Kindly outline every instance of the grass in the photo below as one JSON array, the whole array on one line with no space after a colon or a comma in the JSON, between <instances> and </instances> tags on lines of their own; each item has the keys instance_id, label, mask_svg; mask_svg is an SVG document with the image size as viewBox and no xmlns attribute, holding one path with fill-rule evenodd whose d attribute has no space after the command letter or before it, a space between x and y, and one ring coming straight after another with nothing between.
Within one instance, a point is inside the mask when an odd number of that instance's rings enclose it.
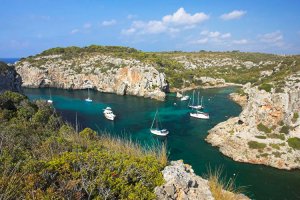
<instances>
[{"instance_id":1,"label":"grass","mask_svg":"<svg viewBox=\"0 0 300 200\"><path fill-rule=\"evenodd\" d=\"M241 200L241 196L237 196L243 192L244 188L237 188L235 185L235 179L231 177L228 181L221 177L223 171L222 168L217 168L216 170L212 170L209 166L207 177L210 190L215 200Z\"/></svg>"},{"instance_id":2,"label":"grass","mask_svg":"<svg viewBox=\"0 0 300 200\"><path fill-rule=\"evenodd\" d=\"M263 149L267 146L266 145L265 143L261 143L254 141L250 141L249 140L248 145L251 149Z\"/></svg>"},{"instance_id":3,"label":"grass","mask_svg":"<svg viewBox=\"0 0 300 200\"><path fill-rule=\"evenodd\" d=\"M267 133L271 133L271 129L261 123L260 122L257 126L257 129L262 132Z\"/></svg>"},{"instance_id":4,"label":"grass","mask_svg":"<svg viewBox=\"0 0 300 200\"><path fill-rule=\"evenodd\" d=\"M296 150L300 150L300 138L294 137L293 138L289 138L287 141L289 146L294 149Z\"/></svg>"}]
</instances>

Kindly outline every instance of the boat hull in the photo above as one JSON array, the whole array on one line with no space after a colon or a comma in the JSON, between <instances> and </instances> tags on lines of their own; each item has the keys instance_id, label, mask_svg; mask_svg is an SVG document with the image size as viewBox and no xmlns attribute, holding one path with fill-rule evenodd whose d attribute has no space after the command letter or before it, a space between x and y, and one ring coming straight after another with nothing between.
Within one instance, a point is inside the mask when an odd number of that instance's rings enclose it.
<instances>
[{"instance_id":1,"label":"boat hull","mask_svg":"<svg viewBox=\"0 0 300 200\"><path fill-rule=\"evenodd\" d=\"M209 115L206 113L190 113L190 116L195 118L202 119L209 119Z\"/></svg>"},{"instance_id":2,"label":"boat hull","mask_svg":"<svg viewBox=\"0 0 300 200\"><path fill-rule=\"evenodd\" d=\"M167 136L169 132L170 131L164 130L150 129L150 132L153 134L160 136Z\"/></svg>"},{"instance_id":3,"label":"boat hull","mask_svg":"<svg viewBox=\"0 0 300 200\"><path fill-rule=\"evenodd\" d=\"M185 101L189 99L189 96L183 96L181 99L181 101Z\"/></svg>"}]
</instances>

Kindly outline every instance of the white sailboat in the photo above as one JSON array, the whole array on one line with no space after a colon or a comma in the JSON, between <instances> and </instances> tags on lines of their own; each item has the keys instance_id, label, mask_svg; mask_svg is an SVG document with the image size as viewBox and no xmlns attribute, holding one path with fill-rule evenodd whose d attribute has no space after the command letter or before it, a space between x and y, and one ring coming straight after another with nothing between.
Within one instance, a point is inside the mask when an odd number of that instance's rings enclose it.
<instances>
[{"instance_id":1,"label":"white sailboat","mask_svg":"<svg viewBox=\"0 0 300 200\"><path fill-rule=\"evenodd\" d=\"M88 98L84 100L87 102L92 102L92 99L90 97L89 87L88 90Z\"/></svg>"},{"instance_id":2,"label":"white sailboat","mask_svg":"<svg viewBox=\"0 0 300 200\"><path fill-rule=\"evenodd\" d=\"M115 119L116 115L113 113L111 108L110 107L106 107L103 112L104 116L108 119L113 121Z\"/></svg>"},{"instance_id":3,"label":"white sailboat","mask_svg":"<svg viewBox=\"0 0 300 200\"><path fill-rule=\"evenodd\" d=\"M188 95L184 95L184 91L182 94L181 101L185 101L189 99L189 96Z\"/></svg>"},{"instance_id":4,"label":"white sailboat","mask_svg":"<svg viewBox=\"0 0 300 200\"><path fill-rule=\"evenodd\" d=\"M51 94L51 91L49 87L49 96L50 96L48 100L47 99L47 103L52 104L53 102Z\"/></svg>"},{"instance_id":5,"label":"white sailboat","mask_svg":"<svg viewBox=\"0 0 300 200\"><path fill-rule=\"evenodd\" d=\"M197 111L193 113L190 113L190 116L195 118L204 119L209 119L210 118L208 113L203 112L199 111Z\"/></svg>"},{"instance_id":6,"label":"white sailboat","mask_svg":"<svg viewBox=\"0 0 300 200\"><path fill-rule=\"evenodd\" d=\"M159 136L167 136L169 132L167 129L163 129L159 127L160 121L159 122L158 110L157 110L154 117L150 130L151 133ZM153 127L155 122L156 126L154 129Z\"/></svg>"},{"instance_id":7,"label":"white sailboat","mask_svg":"<svg viewBox=\"0 0 300 200\"><path fill-rule=\"evenodd\" d=\"M198 92L198 94L197 105L194 104L194 95L195 91L193 91L193 93L192 104L189 104L188 107L190 107L190 108L198 110L203 109L203 95L201 98L201 104L199 104L200 96L200 92Z\"/></svg>"}]
</instances>

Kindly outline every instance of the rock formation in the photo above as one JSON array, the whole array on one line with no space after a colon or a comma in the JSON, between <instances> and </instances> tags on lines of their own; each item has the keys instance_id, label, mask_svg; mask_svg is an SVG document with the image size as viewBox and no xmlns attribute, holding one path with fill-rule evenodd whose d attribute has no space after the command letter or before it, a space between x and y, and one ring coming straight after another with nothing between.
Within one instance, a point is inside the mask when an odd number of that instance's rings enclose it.
<instances>
[{"instance_id":1,"label":"rock formation","mask_svg":"<svg viewBox=\"0 0 300 200\"><path fill-rule=\"evenodd\" d=\"M8 90L16 92L20 92L22 91L21 88L22 80L20 76L15 70L13 66L9 66L6 64L2 62L0 62L0 93L4 92L4 91Z\"/></svg>"},{"instance_id":2,"label":"rock formation","mask_svg":"<svg viewBox=\"0 0 300 200\"><path fill-rule=\"evenodd\" d=\"M170 165L166 167L162 172L166 183L163 185L155 188L155 192L157 196L157 199L166 200L215 200L208 184L208 181L195 174L191 166L183 163L180 159L179 161L172 161ZM236 194L230 193L234 197L233 199L247 200L248 198L241 194ZM223 191L228 193L228 191Z\"/></svg>"},{"instance_id":3,"label":"rock formation","mask_svg":"<svg viewBox=\"0 0 300 200\"><path fill-rule=\"evenodd\" d=\"M247 102L242 112L238 117L232 118L224 122L219 124L209 131L209 136L205 139L214 146L217 146L223 154L232 158L236 161L243 162L247 162L255 164L263 164L282 169L289 169L300 168L300 148L290 143L294 140L300 141L300 121L299 117L300 111L300 80L299 73L285 79L285 85L282 93L275 93L274 88L269 93L256 87L250 87L249 83L243 88L248 97Z\"/></svg>"},{"instance_id":4,"label":"rock formation","mask_svg":"<svg viewBox=\"0 0 300 200\"><path fill-rule=\"evenodd\" d=\"M165 98L165 91L168 85L164 74L155 69L155 67L150 64L143 63L134 59L124 59L98 54L94 55L85 55L78 57L63 58L63 55L39 56L29 59L24 59L17 63L16 68L18 72L23 78L23 86L36 88L39 87L54 87L68 89L79 89L92 88L102 92L117 93L115 94L123 95L127 94L152 98L162 100Z\"/></svg>"}]
</instances>

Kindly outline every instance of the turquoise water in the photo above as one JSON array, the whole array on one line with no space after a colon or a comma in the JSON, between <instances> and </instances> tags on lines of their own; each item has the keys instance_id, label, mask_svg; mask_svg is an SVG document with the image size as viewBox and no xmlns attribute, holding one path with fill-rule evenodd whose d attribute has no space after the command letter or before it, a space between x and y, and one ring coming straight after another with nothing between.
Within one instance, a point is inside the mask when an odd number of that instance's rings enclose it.
<instances>
[{"instance_id":1,"label":"turquoise water","mask_svg":"<svg viewBox=\"0 0 300 200\"><path fill-rule=\"evenodd\" d=\"M286 171L258 165L253 165L235 162L221 154L218 149L203 141L207 135L207 131L219 123L233 116L237 116L241 111L241 107L228 99L228 94L235 90L235 88L224 88L222 89L209 89L200 91L204 98L204 103L206 111L210 113L210 120L203 120L190 118L187 106L188 102L182 102L177 99L174 94L168 95L166 101L163 102L131 96L120 96L113 94L107 94L94 91L90 91L91 97L94 101L90 103L84 101L87 96L87 91L83 90L71 91L72 90L51 89L51 93L54 101L54 106L64 119L73 124L75 123L75 117L77 111L80 128L89 127L98 130L105 130L116 135L125 135L130 136L133 140L137 140L143 144L151 144L162 141L167 143L170 154L170 160L174 160L183 159L185 163L191 164L198 175L203 175L207 173L208 166L214 169L222 166L224 173L224 177L231 178L235 178L238 186L246 186L247 195L255 199L267 200L268 199L300 199L300 171ZM168 129L170 132L167 138L162 138L152 135L149 131L156 109L158 109L163 127ZM31 99L49 99L49 89L24 89L25 94ZM113 122L104 118L101 110L109 105L117 116L116 120Z\"/></svg>"}]
</instances>

